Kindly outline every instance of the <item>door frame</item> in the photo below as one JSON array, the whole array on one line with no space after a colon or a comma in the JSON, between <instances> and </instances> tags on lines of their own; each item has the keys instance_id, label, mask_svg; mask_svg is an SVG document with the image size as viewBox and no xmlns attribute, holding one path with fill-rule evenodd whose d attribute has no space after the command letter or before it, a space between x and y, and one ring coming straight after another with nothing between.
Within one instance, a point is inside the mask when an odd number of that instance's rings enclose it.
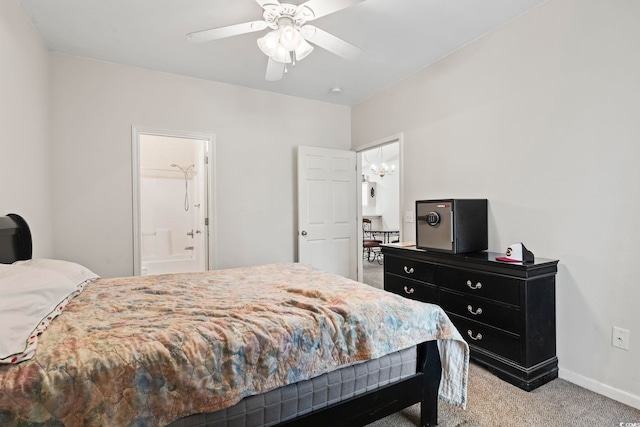
<instances>
[{"instance_id":1,"label":"door frame","mask_svg":"<svg viewBox=\"0 0 640 427\"><path fill-rule=\"evenodd\" d=\"M215 201L216 187L215 163L217 158L216 153L216 142L214 134L138 126L133 125L132 130L132 208L133 231L133 275L138 277L141 273L141 265L142 261L141 248L140 187L140 135L146 135L201 140L206 141L206 148L208 159L206 166L207 199L206 214L209 226L205 226L205 245L208 252L206 270L217 268L217 254L216 205Z\"/></svg>"},{"instance_id":2,"label":"door frame","mask_svg":"<svg viewBox=\"0 0 640 427\"><path fill-rule=\"evenodd\" d=\"M399 229L399 241L402 242L404 233L404 216L402 215L404 204L404 191L403 178L404 174L403 155L403 133L401 132L352 148L357 154L356 164L357 174L357 178L362 178L362 171L361 152L398 142L398 166L397 173L399 174L398 179L398 192L399 203L398 207ZM362 190L361 179L357 180L357 224L362 224ZM358 281L363 283L363 251L362 244L358 244ZM358 226L358 241L362 243L363 234L362 227Z\"/></svg>"}]
</instances>

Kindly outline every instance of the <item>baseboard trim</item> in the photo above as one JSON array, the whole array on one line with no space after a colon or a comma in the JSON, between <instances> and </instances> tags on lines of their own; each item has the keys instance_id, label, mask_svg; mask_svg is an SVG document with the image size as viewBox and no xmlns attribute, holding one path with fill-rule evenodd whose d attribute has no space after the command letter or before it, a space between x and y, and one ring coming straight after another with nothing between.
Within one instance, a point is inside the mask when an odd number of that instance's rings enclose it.
<instances>
[{"instance_id":1,"label":"baseboard trim","mask_svg":"<svg viewBox=\"0 0 640 427\"><path fill-rule=\"evenodd\" d=\"M640 397L613 387L592 379L560 367L559 370L559 378L563 379L586 389L620 402L640 410Z\"/></svg>"}]
</instances>

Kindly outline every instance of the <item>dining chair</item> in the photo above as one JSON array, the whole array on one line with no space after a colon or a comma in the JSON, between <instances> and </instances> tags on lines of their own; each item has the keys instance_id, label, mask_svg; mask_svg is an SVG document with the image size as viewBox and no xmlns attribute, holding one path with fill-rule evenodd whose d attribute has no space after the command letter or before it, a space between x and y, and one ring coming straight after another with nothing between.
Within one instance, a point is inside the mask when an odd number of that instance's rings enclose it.
<instances>
[{"instance_id":1,"label":"dining chair","mask_svg":"<svg viewBox=\"0 0 640 427\"><path fill-rule=\"evenodd\" d=\"M382 240L375 239L375 238L371 231L371 220L367 218L363 218L363 258L366 258L370 263L378 259L379 264L382 264L382 255L380 249L380 245L382 244Z\"/></svg>"}]
</instances>

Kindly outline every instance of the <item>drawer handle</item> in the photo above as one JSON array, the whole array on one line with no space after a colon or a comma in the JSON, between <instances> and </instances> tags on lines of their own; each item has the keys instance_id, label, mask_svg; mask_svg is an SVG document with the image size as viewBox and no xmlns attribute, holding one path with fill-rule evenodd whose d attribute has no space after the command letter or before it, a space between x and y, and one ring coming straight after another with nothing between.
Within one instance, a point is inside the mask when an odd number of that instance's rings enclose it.
<instances>
[{"instance_id":1,"label":"drawer handle","mask_svg":"<svg viewBox=\"0 0 640 427\"><path fill-rule=\"evenodd\" d=\"M472 306L470 305L468 305L467 308L468 312L474 315L478 315L482 314L483 311L482 308L479 307L474 311Z\"/></svg>"},{"instance_id":2,"label":"drawer handle","mask_svg":"<svg viewBox=\"0 0 640 427\"><path fill-rule=\"evenodd\" d=\"M479 289L481 289L482 285L480 282L476 282L478 283L474 286L471 280L467 280L467 282L466 283L469 288L474 290Z\"/></svg>"},{"instance_id":3,"label":"drawer handle","mask_svg":"<svg viewBox=\"0 0 640 427\"><path fill-rule=\"evenodd\" d=\"M413 294L415 292L414 288L407 288L407 286L404 286L404 289L405 293L409 294Z\"/></svg>"},{"instance_id":4,"label":"drawer handle","mask_svg":"<svg viewBox=\"0 0 640 427\"><path fill-rule=\"evenodd\" d=\"M406 266L404 266L404 270L406 274L412 274L414 273L414 269L413 267L409 268Z\"/></svg>"},{"instance_id":5,"label":"drawer handle","mask_svg":"<svg viewBox=\"0 0 640 427\"><path fill-rule=\"evenodd\" d=\"M468 330L467 333L470 338L477 341L482 340L483 337L481 333L478 333L474 338L472 330Z\"/></svg>"}]
</instances>

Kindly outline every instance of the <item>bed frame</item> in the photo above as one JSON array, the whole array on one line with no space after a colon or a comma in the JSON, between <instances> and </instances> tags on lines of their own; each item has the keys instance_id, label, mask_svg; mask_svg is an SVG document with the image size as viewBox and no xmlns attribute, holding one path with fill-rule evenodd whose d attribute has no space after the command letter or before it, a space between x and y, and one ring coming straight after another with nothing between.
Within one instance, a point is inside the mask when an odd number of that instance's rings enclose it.
<instances>
[{"instance_id":1,"label":"bed frame","mask_svg":"<svg viewBox=\"0 0 640 427\"><path fill-rule=\"evenodd\" d=\"M420 423L421 427L437 425L438 405L438 393L442 370L437 341L430 341L418 345L416 374L402 380L312 412L280 424L283 427L337 426L352 427L365 425L392 414L416 403L421 403L421 419ZM32 254L32 242L30 229L25 220L17 214L9 214L0 218L0 263L9 264L19 260L31 259Z\"/></svg>"}]
</instances>

